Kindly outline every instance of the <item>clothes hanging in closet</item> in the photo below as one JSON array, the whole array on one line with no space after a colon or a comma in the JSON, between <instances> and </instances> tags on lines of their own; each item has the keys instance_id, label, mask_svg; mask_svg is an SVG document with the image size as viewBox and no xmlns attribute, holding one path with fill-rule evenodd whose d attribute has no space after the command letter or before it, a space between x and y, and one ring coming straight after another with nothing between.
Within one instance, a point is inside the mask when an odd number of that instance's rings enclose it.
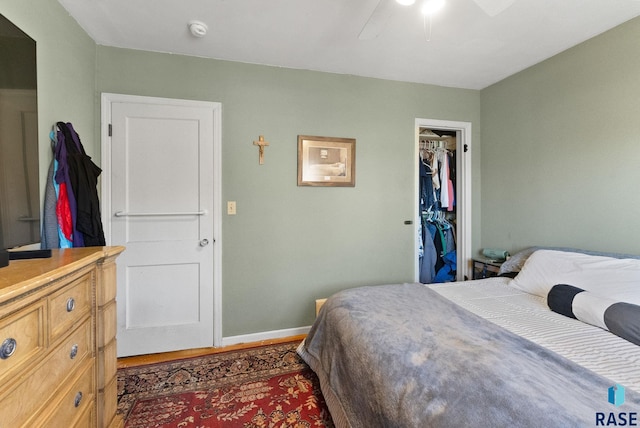
<instances>
[{"instance_id":1,"label":"clothes hanging in closet","mask_svg":"<svg viewBox=\"0 0 640 428\"><path fill-rule=\"evenodd\" d=\"M430 145L420 151L420 181L420 215L421 223L419 229L419 257L420 265L419 274L421 283L444 282L455 280L457 259L455 237L455 224L449 221L446 214L455 211L455 154L435 145Z\"/></svg>"}]
</instances>

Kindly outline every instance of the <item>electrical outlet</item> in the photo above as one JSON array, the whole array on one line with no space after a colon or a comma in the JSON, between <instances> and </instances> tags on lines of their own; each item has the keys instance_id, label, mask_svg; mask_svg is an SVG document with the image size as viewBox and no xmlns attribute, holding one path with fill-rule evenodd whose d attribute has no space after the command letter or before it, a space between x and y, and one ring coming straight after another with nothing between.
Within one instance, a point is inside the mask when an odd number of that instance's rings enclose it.
<instances>
[{"instance_id":1,"label":"electrical outlet","mask_svg":"<svg viewBox=\"0 0 640 428\"><path fill-rule=\"evenodd\" d=\"M236 201L228 201L227 204L227 214L230 215L236 215Z\"/></svg>"}]
</instances>

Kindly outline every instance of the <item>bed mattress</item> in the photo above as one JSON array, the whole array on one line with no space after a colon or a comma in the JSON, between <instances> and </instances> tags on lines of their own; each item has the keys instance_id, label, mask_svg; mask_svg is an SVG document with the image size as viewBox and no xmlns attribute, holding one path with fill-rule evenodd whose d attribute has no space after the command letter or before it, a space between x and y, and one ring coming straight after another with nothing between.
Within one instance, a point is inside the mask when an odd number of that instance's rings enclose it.
<instances>
[{"instance_id":1,"label":"bed mattress","mask_svg":"<svg viewBox=\"0 0 640 428\"><path fill-rule=\"evenodd\" d=\"M640 347L599 328L553 312L548 307L544 298L529 294L509 286L510 278L492 278L480 280L451 283L425 285L441 295L473 313L558 354L573 361L590 370L630 389L640 392Z\"/></svg>"}]
</instances>

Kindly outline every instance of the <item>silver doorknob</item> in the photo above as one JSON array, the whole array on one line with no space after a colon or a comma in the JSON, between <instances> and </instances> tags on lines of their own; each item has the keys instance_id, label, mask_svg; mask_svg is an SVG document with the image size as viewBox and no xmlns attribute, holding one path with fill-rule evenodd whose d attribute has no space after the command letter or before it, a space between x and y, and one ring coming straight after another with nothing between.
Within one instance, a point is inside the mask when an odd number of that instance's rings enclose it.
<instances>
[{"instance_id":1,"label":"silver doorknob","mask_svg":"<svg viewBox=\"0 0 640 428\"><path fill-rule=\"evenodd\" d=\"M204 247L208 245L209 244L209 240L207 239L202 239L199 244L202 247Z\"/></svg>"}]
</instances>

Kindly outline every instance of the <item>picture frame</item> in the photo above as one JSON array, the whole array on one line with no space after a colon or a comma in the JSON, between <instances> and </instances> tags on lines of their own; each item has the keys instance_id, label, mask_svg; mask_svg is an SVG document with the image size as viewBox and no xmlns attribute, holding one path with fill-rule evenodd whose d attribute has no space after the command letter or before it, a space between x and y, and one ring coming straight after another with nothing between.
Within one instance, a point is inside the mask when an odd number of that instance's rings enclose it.
<instances>
[{"instance_id":1,"label":"picture frame","mask_svg":"<svg viewBox=\"0 0 640 428\"><path fill-rule=\"evenodd\" d=\"M341 187L355 187L355 148L356 140L352 138L345 138L299 135L298 140L298 186Z\"/></svg>"}]
</instances>

